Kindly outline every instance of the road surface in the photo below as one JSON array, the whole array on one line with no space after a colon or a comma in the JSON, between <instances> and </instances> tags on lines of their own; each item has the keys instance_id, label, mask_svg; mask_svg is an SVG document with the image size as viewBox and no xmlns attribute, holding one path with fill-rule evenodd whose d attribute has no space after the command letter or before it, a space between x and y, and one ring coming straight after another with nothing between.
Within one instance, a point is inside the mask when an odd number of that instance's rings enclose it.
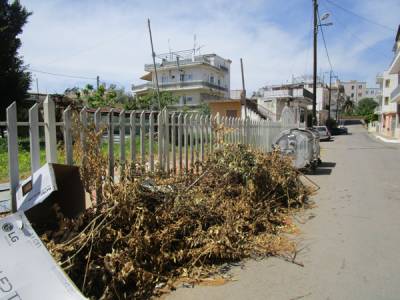
<instances>
[{"instance_id":1,"label":"road surface","mask_svg":"<svg viewBox=\"0 0 400 300\"><path fill-rule=\"evenodd\" d=\"M324 166L317 175L310 176L322 187L314 199L318 207L307 212L316 217L310 218L301 228L301 247L306 247L298 254L297 261L304 263L304 267L289 263L277 258L270 258L260 261L246 261L243 268L234 268L232 272L237 280L218 287L197 286L193 288L181 288L166 297L170 300L189 299L319 299L400 299L400 145L388 144L378 141L367 133L360 125L349 126L350 135L335 137L335 141L322 143Z\"/></svg>"}]
</instances>

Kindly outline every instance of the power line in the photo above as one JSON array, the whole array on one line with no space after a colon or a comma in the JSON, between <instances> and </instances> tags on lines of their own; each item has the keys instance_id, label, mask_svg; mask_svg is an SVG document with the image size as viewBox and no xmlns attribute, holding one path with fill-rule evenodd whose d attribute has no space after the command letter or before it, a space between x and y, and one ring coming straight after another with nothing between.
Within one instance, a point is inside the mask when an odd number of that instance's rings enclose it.
<instances>
[{"instance_id":1,"label":"power line","mask_svg":"<svg viewBox=\"0 0 400 300\"><path fill-rule=\"evenodd\" d=\"M326 54L330 67L331 71L333 71L333 69L329 54L325 38L323 29L321 25L321 21L319 11L317 11L318 18L320 26L319 25L321 32L322 36L325 49Z\"/></svg>"},{"instance_id":2,"label":"power line","mask_svg":"<svg viewBox=\"0 0 400 300\"><path fill-rule=\"evenodd\" d=\"M339 8L348 13L358 17L369 23L379 26L388 30L396 32L396 29L390 27L386 25L382 24L370 19L356 13L334 2L330 0L326 0L326 1Z\"/></svg>"},{"instance_id":3,"label":"power line","mask_svg":"<svg viewBox=\"0 0 400 300\"><path fill-rule=\"evenodd\" d=\"M92 80L96 80L96 77L91 77L77 76L65 74L57 73L55 73L33 69L29 68L28 70L33 72L38 73L50 75L54 76L70 78L77 79L83 79Z\"/></svg>"},{"instance_id":4,"label":"power line","mask_svg":"<svg viewBox=\"0 0 400 300\"><path fill-rule=\"evenodd\" d=\"M363 45L369 50L373 52L379 56L384 56L389 59L391 59L390 56L388 56L386 52L377 51L369 45L364 42L363 40L350 30L348 28L340 19L336 13L335 16L335 21L340 24L343 28L345 32L347 32L355 39L356 39ZM327 6L324 5L324 3L322 3L327 10L329 10Z\"/></svg>"}]
</instances>

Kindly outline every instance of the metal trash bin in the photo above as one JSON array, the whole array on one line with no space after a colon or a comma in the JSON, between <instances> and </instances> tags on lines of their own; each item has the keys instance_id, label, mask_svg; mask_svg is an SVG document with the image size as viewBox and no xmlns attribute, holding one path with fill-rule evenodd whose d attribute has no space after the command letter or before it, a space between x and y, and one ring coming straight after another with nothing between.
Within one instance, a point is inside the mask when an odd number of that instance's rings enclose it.
<instances>
[{"instance_id":1,"label":"metal trash bin","mask_svg":"<svg viewBox=\"0 0 400 300\"><path fill-rule=\"evenodd\" d=\"M319 154L319 149L316 149L316 140L314 135L310 130L294 128L282 132L275 141L274 145L279 148L282 154L293 158L293 164L296 169L315 168L319 157L320 156L316 157L317 151ZM319 147L319 140L318 145Z\"/></svg>"}]
</instances>

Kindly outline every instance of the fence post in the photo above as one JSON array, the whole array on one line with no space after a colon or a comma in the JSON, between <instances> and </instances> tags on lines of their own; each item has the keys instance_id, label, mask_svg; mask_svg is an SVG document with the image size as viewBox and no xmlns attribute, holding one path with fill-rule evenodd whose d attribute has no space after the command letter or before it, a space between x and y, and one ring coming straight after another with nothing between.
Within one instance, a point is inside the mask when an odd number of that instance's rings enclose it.
<instances>
[{"instance_id":1,"label":"fence post","mask_svg":"<svg viewBox=\"0 0 400 300\"><path fill-rule=\"evenodd\" d=\"M204 160L204 117L202 114L200 117L200 127L199 125L200 131L200 159L202 163Z\"/></svg>"},{"instance_id":2,"label":"fence post","mask_svg":"<svg viewBox=\"0 0 400 300\"><path fill-rule=\"evenodd\" d=\"M158 114L157 118L158 136L158 155L159 167L159 171L163 172L163 116L162 111L159 111Z\"/></svg>"},{"instance_id":3,"label":"fence post","mask_svg":"<svg viewBox=\"0 0 400 300\"><path fill-rule=\"evenodd\" d=\"M133 110L130 114L130 148L131 164L134 169L136 165L136 112L134 111Z\"/></svg>"},{"instance_id":4,"label":"fence post","mask_svg":"<svg viewBox=\"0 0 400 300\"><path fill-rule=\"evenodd\" d=\"M40 147L39 136L38 113L38 105L36 102L29 110L29 118L30 140L30 148L31 166L31 170L32 174L37 170L40 168Z\"/></svg>"},{"instance_id":5,"label":"fence post","mask_svg":"<svg viewBox=\"0 0 400 300\"><path fill-rule=\"evenodd\" d=\"M154 112L152 111L150 112L149 121L149 153L150 171L153 172L154 170L154 146L153 142L154 136Z\"/></svg>"},{"instance_id":6,"label":"fence post","mask_svg":"<svg viewBox=\"0 0 400 300\"><path fill-rule=\"evenodd\" d=\"M209 120L208 120L210 131L209 148L209 154L212 154L214 149L213 150L214 145L214 141L213 126L213 117L211 116L209 116Z\"/></svg>"},{"instance_id":7,"label":"fence post","mask_svg":"<svg viewBox=\"0 0 400 300\"><path fill-rule=\"evenodd\" d=\"M170 149L169 144L169 114L167 108L164 108L164 125L165 123L164 132L165 132L164 139L164 146L165 164L165 170L168 174L169 173L170 167L170 158L169 153Z\"/></svg>"},{"instance_id":8,"label":"fence post","mask_svg":"<svg viewBox=\"0 0 400 300\"><path fill-rule=\"evenodd\" d=\"M119 125L120 145L120 163L121 173L121 177L125 175L125 164L126 160L125 153L125 111L123 108L120 112L119 117Z\"/></svg>"},{"instance_id":9,"label":"fence post","mask_svg":"<svg viewBox=\"0 0 400 300\"><path fill-rule=\"evenodd\" d=\"M17 118L17 106L15 101L6 109L7 123L7 131L8 153L8 158L9 176L10 182L11 202L11 206L12 212L16 212L17 210L16 192L19 184L19 172L18 149L18 141Z\"/></svg>"},{"instance_id":10,"label":"fence post","mask_svg":"<svg viewBox=\"0 0 400 300\"><path fill-rule=\"evenodd\" d=\"M57 151L56 130L55 107L54 101L47 95L45 100L43 103L44 115L45 139L46 159L48 163L57 163Z\"/></svg>"},{"instance_id":11,"label":"fence post","mask_svg":"<svg viewBox=\"0 0 400 300\"><path fill-rule=\"evenodd\" d=\"M68 165L73 165L73 151L72 144L71 123L71 107L69 106L63 111L64 135L65 157L65 163Z\"/></svg>"},{"instance_id":12,"label":"fence post","mask_svg":"<svg viewBox=\"0 0 400 300\"><path fill-rule=\"evenodd\" d=\"M185 170L187 173L189 169L188 164L189 159L188 146L188 115L189 114L185 113L184 118L184 145L185 163Z\"/></svg>"},{"instance_id":13,"label":"fence post","mask_svg":"<svg viewBox=\"0 0 400 300\"><path fill-rule=\"evenodd\" d=\"M172 134L171 138L172 156L172 170L175 175L176 173L176 129L175 120L176 114L174 111L171 117L171 134Z\"/></svg>"},{"instance_id":14,"label":"fence post","mask_svg":"<svg viewBox=\"0 0 400 300\"><path fill-rule=\"evenodd\" d=\"M182 174L183 167L182 158L182 113L179 113L178 116L178 148L179 154L178 152L179 168L179 173Z\"/></svg>"},{"instance_id":15,"label":"fence post","mask_svg":"<svg viewBox=\"0 0 400 300\"><path fill-rule=\"evenodd\" d=\"M142 168L146 167L145 166L145 134L146 136L145 127L145 113L143 110L142 113L140 115L140 146L141 164Z\"/></svg>"},{"instance_id":16,"label":"fence post","mask_svg":"<svg viewBox=\"0 0 400 300\"><path fill-rule=\"evenodd\" d=\"M81 131L80 129L80 136L83 153L84 158L87 155L85 154L87 149L86 144L86 132L85 132L87 129L87 115L86 106L84 106L80 112L80 122L82 127L83 127Z\"/></svg>"},{"instance_id":17,"label":"fence post","mask_svg":"<svg viewBox=\"0 0 400 300\"><path fill-rule=\"evenodd\" d=\"M109 110L108 119L108 174L111 179L114 180L114 126L113 121L114 109Z\"/></svg>"}]
</instances>

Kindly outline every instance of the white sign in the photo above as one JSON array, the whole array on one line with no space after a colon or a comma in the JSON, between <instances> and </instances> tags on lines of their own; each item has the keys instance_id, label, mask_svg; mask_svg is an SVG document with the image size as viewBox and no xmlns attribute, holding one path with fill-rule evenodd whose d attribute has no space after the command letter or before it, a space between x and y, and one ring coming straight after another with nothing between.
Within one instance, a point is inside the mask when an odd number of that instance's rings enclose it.
<instances>
[{"instance_id":1,"label":"white sign","mask_svg":"<svg viewBox=\"0 0 400 300\"><path fill-rule=\"evenodd\" d=\"M18 212L0 220L0 300L81 300L86 299L74 285L53 259L29 223L23 212Z\"/></svg>"},{"instance_id":2,"label":"white sign","mask_svg":"<svg viewBox=\"0 0 400 300\"><path fill-rule=\"evenodd\" d=\"M26 211L38 204L44 201L52 192L57 190L57 186L55 177L53 169L49 164L45 164L39 169L33 173L33 175L19 185L16 195L17 201L17 211Z\"/></svg>"}]
</instances>

